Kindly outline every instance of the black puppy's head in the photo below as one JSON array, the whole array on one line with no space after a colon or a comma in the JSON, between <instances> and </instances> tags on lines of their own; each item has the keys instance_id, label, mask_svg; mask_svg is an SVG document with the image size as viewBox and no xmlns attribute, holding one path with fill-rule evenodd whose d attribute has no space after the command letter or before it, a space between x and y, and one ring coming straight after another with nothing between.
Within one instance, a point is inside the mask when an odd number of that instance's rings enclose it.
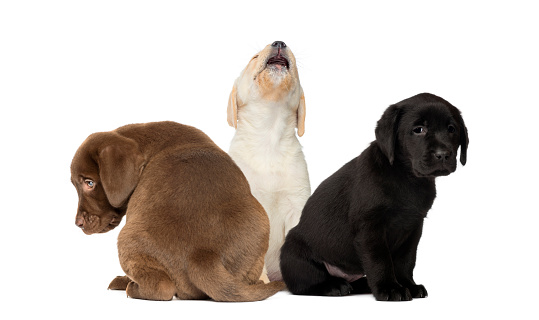
<instances>
[{"instance_id":1,"label":"black puppy's head","mask_svg":"<svg viewBox=\"0 0 539 320\"><path fill-rule=\"evenodd\" d=\"M468 135L467 130L459 110L444 99L428 93L422 93L390 106L384 113L378 123L375 131L377 144L393 165L393 161L398 161L410 167L415 175L421 177L432 177L448 175L456 170L456 157L459 146L461 147L460 160L461 164L465 165L467 158Z\"/></svg>"}]
</instances>

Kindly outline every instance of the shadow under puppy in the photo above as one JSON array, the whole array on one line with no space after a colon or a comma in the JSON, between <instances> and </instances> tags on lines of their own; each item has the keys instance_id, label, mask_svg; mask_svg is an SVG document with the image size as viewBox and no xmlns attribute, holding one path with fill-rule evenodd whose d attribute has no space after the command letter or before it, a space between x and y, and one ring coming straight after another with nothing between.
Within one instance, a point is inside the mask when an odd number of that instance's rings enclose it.
<instances>
[{"instance_id":1,"label":"shadow under puppy","mask_svg":"<svg viewBox=\"0 0 539 320\"><path fill-rule=\"evenodd\" d=\"M175 296L181 299L213 299L217 301L253 301L265 299L285 287L283 282L264 283L258 279L262 272L269 239L269 221L263 208L251 194L247 180L229 156L215 145L211 139L198 129L172 122L156 122L123 126L113 131L96 133L89 136L78 149L71 164L71 179L78 192L79 200L76 223L86 234L101 233L114 229L127 214L127 220L118 237L119 261L126 275L113 280L108 288L126 290L128 297L155 300L170 300Z\"/></svg>"},{"instance_id":2,"label":"shadow under puppy","mask_svg":"<svg viewBox=\"0 0 539 320\"><path fill-rule=\"evenodd\" d=\"M466 162L468 141L467 129L458 109L443 99L431 94L423 93L402 101L389 107L378 122L375 132L376 140L358 157L348 163L320 184L305 205L299 224L289 232L281 252L281 269L285 283L293 294L338 296L353 293L373 293L377 300L388 301L409 300L428 296L424 285L417 285L413 278L417 248L422 232L423 221L436 196L435 177L448 175L457 169L456 155L460 145L460 161L463 166Z\"/></svg>"},{"instance_id":3,"label":"shadow under puppy","mask_svg":"<svg viewBox=\"0 0 539 320\"><path fill-rule=\"evenodd\" d=\"M237 129L231 143L229 153L248 179L253 194L266 210L270 220L270 242L265 261L269 280L282 280L279 264L280 249L284 242L285 236L291 228L297 225L303 208L311 192L306 162L295 131L300 137L304 134L306 107L295 58L289 47L283 41L275 41L253 57L237 79L230 94L227 112L229 125Z\"/></svg>"}]
</instances>

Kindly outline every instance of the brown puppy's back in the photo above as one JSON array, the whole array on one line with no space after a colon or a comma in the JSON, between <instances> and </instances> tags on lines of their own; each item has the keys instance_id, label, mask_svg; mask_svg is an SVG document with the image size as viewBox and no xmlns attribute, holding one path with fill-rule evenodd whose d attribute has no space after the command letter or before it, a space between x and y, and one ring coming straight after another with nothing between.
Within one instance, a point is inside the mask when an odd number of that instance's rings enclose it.
<instances>
[{"instance_id":1,"label":"brown puppy's back","mask_svg":"<svg viewBox=\"0 0 539 320\"><path fill-rule=\"evenodd\" d=\"M253 301L265 299L285 287L282 282L264 284L258 281L262 270L269 237L269 221L263 208L251 194L247 181L232 159L220 149L202 132L194 128L172 122L127 125L114 131L121 136L135 141L146 161L138 183L128 201L126 217L127 221L118 238L120 262L127 275L133 282L126 286L128 295L137 298L164 300L171 299L174 294L183 299L201 299L210 297L217 301ZM144 291L149 287L157 288L158 293Z\"/></svg>"}]
</instances>

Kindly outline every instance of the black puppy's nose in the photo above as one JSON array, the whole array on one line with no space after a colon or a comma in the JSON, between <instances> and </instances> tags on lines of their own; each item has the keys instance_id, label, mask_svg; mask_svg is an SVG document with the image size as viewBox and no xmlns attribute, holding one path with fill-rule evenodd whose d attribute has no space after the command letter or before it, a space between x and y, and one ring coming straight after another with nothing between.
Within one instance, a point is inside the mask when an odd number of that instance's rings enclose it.
<instances>
[{"instance_id":1,"label":"black puppy's nose","mask_svg":"<svg viewBox=\"0 0 539 320\"><path fill-rule=\"evenodd\" d=\"M433 154L437 160L444 161L448 160L452 153L451 151L443 150L436 150Z\"/></svg>"},{"instance_id":2,"label":"black puppy's nose","mask_svg":"<svg viewBox=\"0 0 539 320\"><path fill-rule=\"evenodd\" d=\"M272 47L285 48L286 46L286 44L282 41L275 41L272 45Z\"/></svg>"}]
</instances>

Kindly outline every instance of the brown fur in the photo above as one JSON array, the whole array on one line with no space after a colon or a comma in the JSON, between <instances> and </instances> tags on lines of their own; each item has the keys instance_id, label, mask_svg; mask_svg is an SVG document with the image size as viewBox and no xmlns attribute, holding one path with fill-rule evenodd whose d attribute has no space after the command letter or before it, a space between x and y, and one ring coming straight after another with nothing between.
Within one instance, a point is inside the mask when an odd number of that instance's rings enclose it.
<instances>
[{"instance_id":1,"label":"brown fur","mask_svg":"<svg viewBox=\"0 0 539 320\"><path fill-rule=\"evenodd\" d=\"M217 301L255 301L265 299L285 287L281 281L264 284L260 280L269 239L269 221L264 209L251 194L247 180L229 156L215 145L204 133L194 128L171 122L126 125L114 131L91 134L83 143L74 156L71 166L71 178L80 196L76 223L87 234L107 232L117 226L125 214L128 220L117 238L120 263L127 276L115 278L110 284L109 289L126 290L128 297L155 300L169 300L176 296L181 299L213 299Z\"/></svg>"}]
</instances>

